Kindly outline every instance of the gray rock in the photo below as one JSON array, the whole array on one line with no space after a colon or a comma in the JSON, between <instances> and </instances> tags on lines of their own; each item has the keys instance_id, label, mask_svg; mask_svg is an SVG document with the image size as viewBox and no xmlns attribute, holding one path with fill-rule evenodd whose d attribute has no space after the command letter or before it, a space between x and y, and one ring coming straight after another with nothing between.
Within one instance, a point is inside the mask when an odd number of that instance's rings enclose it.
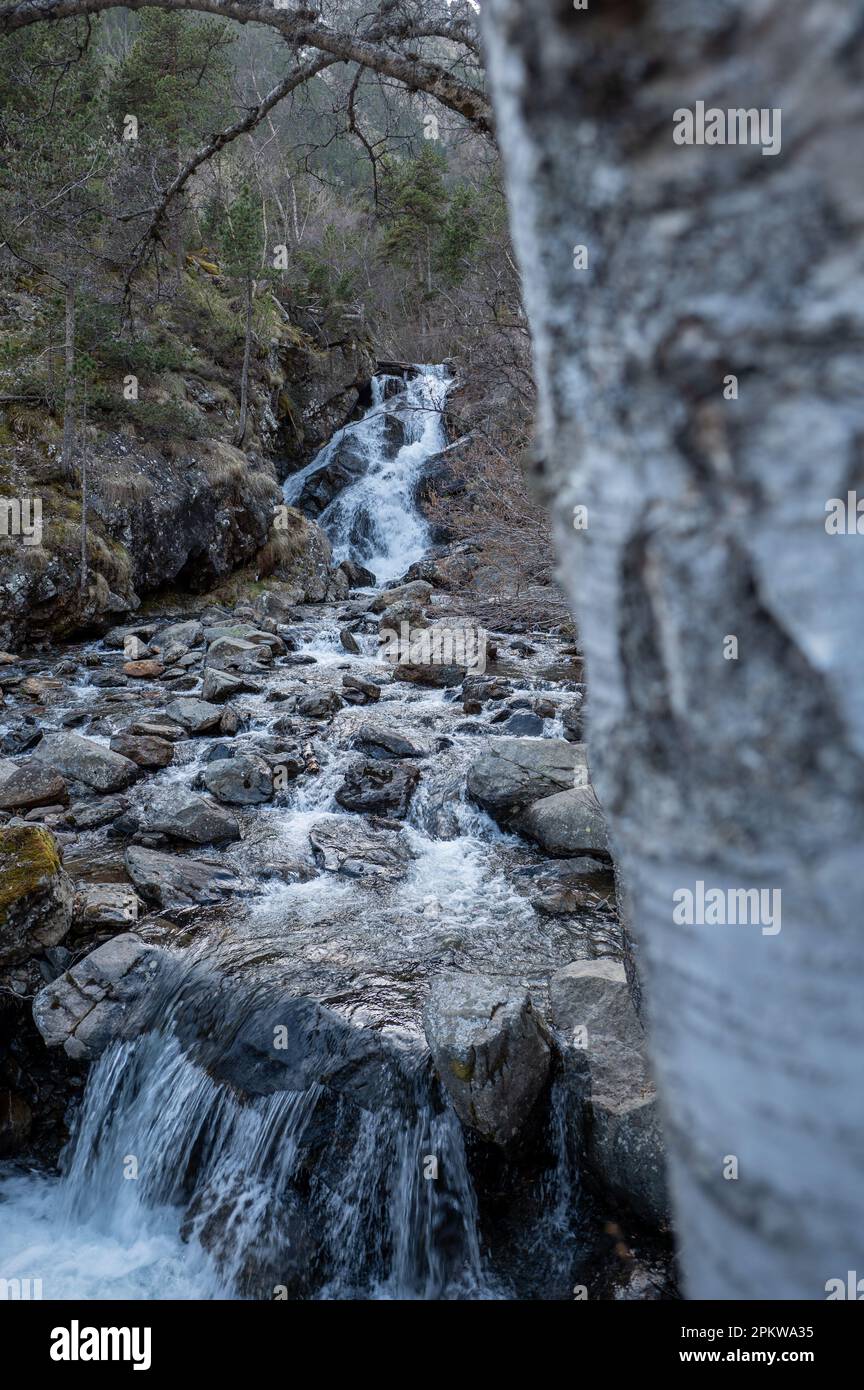
<instances>
[{"instance_id":1,"label":"gray rock","mask_svg":"<svg viewBox=\"0 0 864 1390\"><path fill-rule=\"evenodd\" d=\"M154 719L152 720L138 720L131 724L128 731L130 734L163 739L175 743L188 737L185 728L175 722L164 719Z\"/></svg>"},{"instance_id":2,"label":"gray rock","mask_svg":"<svg viewBox=\"0 0 864 1390\"><path fill-rule=\"evenodd\" d=\"M258 645L242 639L229 636L223 636L212 642L207 651L206 660L207 667L230 672L242 671L261 674L261 667L272 662L272 654L269 647Z\"/></svg>"},{"instance_id":3,"label":"gray rock","mask_svg":"<svg viewBox=\"0 0 864 1390\"><path fill-rule=\"evenodd\" d=\"M358 763L347 771L344 781L334 795L338 804L350 811L387 816L404 817L420 775L418 768L409 763L372 761Z\"/></svg>"},{"instance_id":4,"label":"gray rock","mask_svg":"<svg viewBox=\"0 0 864 1390\"><path fill-rule=\"evenodd\" d=\"M528 990L510 983L479 975L454 974L436 977L423 1015L426 1036L438 1074L462 1123L490 1142L505 1146L519 1134L546 1084L552 1054L544 1030L533 1009Z\"/></svg>"},{"instance_id":5,"label":"gray rock","mask_svg":"<svg viewBox=\"0 0 864 1390\"><path fill-rule=\"evenodd\" d=\"M214 669L207 669L204 675L202 689L202 698L205 702L222 703L236 695L244 693L260 693L262 687L256 682L240 676L234 676L226 672Z\"/></svg>"},{"instance_id":6,"label":"gray rock","mask_svg":"<svg viewBox=\"0 0 864 1390\"><path fill-rule=\"evenodd\" d=\"M139 902L137 895L127 887L112 883L86 884L76 892L74 904L74 917L76 924L87 926L109 926L128 929L137 922Z\"/></svg>"},{"instance_id":7,"label":"gray rock","mask_svg":"<svg viewBox=\"0 0 864 1390\"><path fill-rule=\"evenodd\" d=\"M348 652L352 654L360 654L361 649L354 635L346 627L340 631L340 642L343 648Z\"/></svg>"},{"instance_id":8,"label":"gray rock","mask_svg":"<svg viewBox=\"0 0 864 1390\"><path fill-rule=\"evenodd\" d=\"M204 630L200 621L194 619L166 627L158 632L151 643L151 647L165 654L170 647L177 646L187 649L203 644L204 638Z\"/></svg>"},{"instance_id":9,"label":"gray rock","mask_svg":"<svg viewBox=\"0 0 864 1390\"><path fill-rule=\"evenodd\" d=\"M381 615L387 608L398 602L407 600L419 605L428 604L432 593L432 585L422 580L417 580L383 591L374 597L368 606L368 611Z\"/></svg>"},{"instance_id":10,"label":"gray rock","mask_svg":"<svg viewBox=\"0 0 864 1390\"><path fill-rule=\"evenodd\" d=\"M273 799L274 792L272 771L267 761L260 757L246 753L238 753L230 758L213 761L206 766L203 776L206 787L219 801L231 804L246 805L259 804Z\"/></svg>"},{"instance_id":11,"label":"gray rock","mask_svg":"<svg viewBox=\"0 0 864 1390\"><path fill-rule=\"evenodd\" d=\"M584 770L587 766L585 746L555 739L529 740L501 738L491 743L486 753L468 769L467 786L469 795L499 823L508 825L536 801L573 787L577 768Z\"/></svg>"},{"instance_id":12,"label":"gray rock","mask_svg":"<svg viewBox=\"0 0 864 1390\"><path fill-rule=\"evenodd\" d=\"M354 739L354 744L370 758L379 760L383 759L420 758L428 756L428 749L420 748L397 732L365 724L360 727Z\"/></svg>"},{"instance_id":13,"label":"gray rock","mask_svg":"<svg viewBox=\"0 0 864 1390\"><path fill-rule=\"evenodd\" d=\"M608 853L608 839L605 819L592 787L588 785L560 792L537 801L524 814L518 823L521 833L536 842L545 853L559 858L588 853Z\"/></svg>"},{"instance_id":14,"label":"gray rock","mask_svg":"<svg viewBox=\"0 0 864 1390\"><path fill-rule=\"evenodd\" d=\"M195 697L184 697L171 702L166 708L168 718L180 725L192 735L200 735L218 728L223 712L219 706Z\"/></svg>"},{"instance_id":15,"label":"gray rock","mask_svg":"<svg viewBox=\"0 0 864 1390\"><path fill-rule=\"evenodd\" d=\"M623 964L608 959L574 963L551 977L550 990L552 1014L566 1068L569 1086L582 1110L581 1134L584 1158L596 1179L615 1200L625 1200L641 1218L660 1228L669 1222L669 1209L663 1144L654 1085L646 1058L644 1034L633 1007Z\"/></svg>"},{"instance_id":16,"label":"gray rock","mask_svg":"<svg viewBox=\"0 0 864 1390\"><path fill-rule=\"evenodd\" d=\"M111 792L124 789L140 776L140 769L133 761L91 740L74 733L50 733L45 736L34 752L34 757L46 763L65 778L82 783L100 792Z\"/></svg>"},{"instance_id":17,"label":"gray rock","mask_svg":"<svg viewBox=\"0 0 864 1390\"><path fill-rule=\"evenodd\" d=\"M58 773L43 762L30 757L19 762L0 761L0 810L26 811L36 807L68 803L68 794L65 781Z\"/></svg>"},{"instance_id":18,"label":"gray rock","mask_svg":"<svg viewBox=\"0 0 864 1390\"><path fill-rule=\"evenodd\" d=\"M92 1061L114 1040L132 1038L145 1029L148 1023L154 995L153 984L165 959L165 953L130 932L116 937L98 948L38 993L33 1002L34 1021L48 1048L61 1047L72 1059Z\"/></svg>"},{"instance_id":19,"label":"gray rock","mask_svg":"<svg viewBox=\"0 0 864 1390\"><path fill-rule=\"evenodd\" d=\"M347 675L343 677L343 697L347 702L359 705L379 702L382 689L377 684L352 675Z\"/></svg>"},{"instance_id":20,"label":"gray rock","mask_svg":"<svg viewBox=\"0 0 864 1390\"><path fill-rule=\"evenodd\" d=\"M163 793L159 801L151 806L145 813L143 824L145 830L195 844L219 843L240 838L240 828L235 818L218 805L183 788L171 788Z\"/></svg>"},{"instance_id":21,"label":"gray rock","mask_svg":"<svg viewBox=\"0 0 864 1390\"><path fill-rule=\"evenodd\" d=\"M347 818L342 820L331 819L317 823L310 829L309 836L316 862L326 871L339 873L353 879L368 879L371 883L393 882L405 877L414 855L400 832L375 830L360 820Z\"/></svg>"},{"instance_id":22,"label":"gray rock","mask_svg":"<svg viewBox=\"0 0 864 1390\"><path fill-rule=\"evenodd\" d=\"M200 904L219 903L227 893L239 890L240 882L232 872L218 864L166 854L142 846L132 845L126 851L126 865L129 876L142 896L162 909L174 910Z\"/></svg>"},{"instance_id":23,"label":"gray rock","mask_svg":"<svg viewBox=\"0 0 864 1390\"><path fill-rule=\"evenodd\" d=\"M110 797L92 801L74 803L67 813L67 818L77 830L86 830L98 828L115 820L125 812L127 804L123 798Z\"/></svg>"},{"instance_id":24,"label":"gray rock","mask_svg":"<svg viewBox=\"0 0 864 1390\"><path fill-rule=\"evenodd\" d=\"M340 697L335 691L315 691L298 699L296 706L297 713L309 718L323 719L331 716L344 705Z\"/></svg>"}]
</instances>

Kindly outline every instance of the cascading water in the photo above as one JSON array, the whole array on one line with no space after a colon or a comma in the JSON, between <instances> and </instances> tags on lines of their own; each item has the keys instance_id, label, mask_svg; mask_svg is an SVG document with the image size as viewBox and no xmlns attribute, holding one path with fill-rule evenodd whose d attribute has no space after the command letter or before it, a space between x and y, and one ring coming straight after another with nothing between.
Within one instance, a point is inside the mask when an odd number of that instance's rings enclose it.
<instances>
[{"instance_id":1,"label":"cascading water","mask_svg":"<svg viewBox=\"0 0 864 1390\"><path fill-rule=\"evenodd\" d=\"M378 660L374 621L354 602L302 612L291 628L300 665L278 664L242 703L247 727L232 739L232 750L254 752L280 731L282 701L306 690L339 691L343 669L380 685L380 698L369 707L343 706L332 720L304 731L318 768L248 814L242 841L218 853L217 864L236 885L222 906L194 918L193 946L177 952L180 975L159 1003L151 1032L111 1046L91 1068L58 1178L7 1167L0 1175L0 1279L42 1278L45 1298L435 1298L566 1297L586 1247L575 1214L583 1205L564 1095L557 1082L527 1170L510 1173L473 1149L442 1093L425 1052L420 1013L431 980L443 968L505 973L542 994L551 973L576 957L586 932L594 932L591 950L604 953L608 918L590 923L537 918L525 895L547 867L540 856L465 798L466 771L487 726L469 723L451 693L392 682ZM426 551L430 533L414 502L418 479L446 442L441 413L451 381L443 367L418 367L409 379L376 377L371 408L285 484L285 498L316 516L330 534L336 559L351 558L372 570L379 585L400 577ZM371 722L411 740L422 775L402 826L377 828L339 804L340 787L357 757L357 738ZM338 835L375 834L404 848L404 867L392 883L323 870L310 853L311 834L323 826ZM198 788L218 740L204 736L177 743L172 764L130 789L131 808L146 815L177 791ZM573 701L522 663L509 673L520 703ZM76 721L94 694L86 679L67 694ZM354 651L346 651L340 635L353 613L359 615ZM274 1025L293 1029L287 1053L273 1049ZM543 732L561 728L557 705ZM110 723L91 732L104 742L114 729ZM101 643L85 653L101 662Z\"/></svg>"},{"instance_id":2,"label":"cascading water","mask_svg":"<svg viewBox=\"0 0 864 1390\"><path fill-rule=\"evenodd\" d=\"M414 505L414 493L426 462L445 447L446 439L442 413L452 381L445 367L422 365L404 383L401 378L382 375L372 379L373 405L362 419L343 428L306 467L286 480L283 494L288 505L297 505L318 477L334 467L344 468L353 479L329 501L317 518L332 542L336 563L348 558L359 560L383 584L400 577L425 553L429 543L429 527Z\"/></svg>"}]
</instances>

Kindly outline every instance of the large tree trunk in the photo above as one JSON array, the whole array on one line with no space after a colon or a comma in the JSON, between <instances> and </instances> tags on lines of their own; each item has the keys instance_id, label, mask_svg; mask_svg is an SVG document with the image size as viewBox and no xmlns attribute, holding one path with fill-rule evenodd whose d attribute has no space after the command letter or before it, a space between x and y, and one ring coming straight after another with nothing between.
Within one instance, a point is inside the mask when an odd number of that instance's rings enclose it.
<instances>
[{"instance_id":1,"label":"large tree trunk","mask_svg":"<svg viewBox=\"0 0 864 1390\"><path fill-rule=\"evenodd\" d=\"M864 1271L864 1004L864 931L861 908L864 817L864 536L826 534L826 503L864 485L861 340L864 272L854 253L864 202L853 164L864 130L864 28L861 2L840 6L806 0L592 0L587 11L566 0L485 0L483 10L497 126L507 167L512 220L534 338L540 399L538 476L554 513L564 576L578 615L589 668L591 764L626 881L644 982L651 1045L665 1113L673 1195L687 1293L696 1298L826 1298L825 1281ZM767 158L758 147L675 145L672 113L699 100L719 108L783 108L782 151ZM709 887L782 889L782 930L764 935L759 926L675 925L672 894L700 880ZM739 376L740 399L723 399L726 374ZM588 506L588 529L573 530L573 506ZM574 270L575 246L588 247L588 269Z\"/></svg>"},{"instance_id":2,"label":"large tree trunk","mask_svg":"<svg viewBox=\"0 0 864 1390\"><path fill-rule=\"evenodd\" d=\"M76 390L75 385L75 337L76 315L76 293L74 281L70 278L65 287L64 346L64 367L65 377L62 452L62 470L66 478L72 478L74 467L75 415Z\"/></svg>"}]
</instances>

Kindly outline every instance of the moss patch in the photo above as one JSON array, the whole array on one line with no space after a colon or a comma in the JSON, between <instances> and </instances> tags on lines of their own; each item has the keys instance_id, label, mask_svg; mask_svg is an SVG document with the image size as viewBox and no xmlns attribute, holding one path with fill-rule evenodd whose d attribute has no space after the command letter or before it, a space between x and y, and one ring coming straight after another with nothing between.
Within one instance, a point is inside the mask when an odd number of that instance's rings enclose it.
<instances>
[{"instance_id":1,"label":"moss patch","mask_svg":"<svg viewBox=\"0 0 864 1390\"><path fill-rule=\"evenodd\" d=\"M52 834L44 828L35 826L18 826L0 830L0 926L4 923L8 909L23 897L41 891L61 871L61 862L57 844Z\"/></svg>"}]
</instances>

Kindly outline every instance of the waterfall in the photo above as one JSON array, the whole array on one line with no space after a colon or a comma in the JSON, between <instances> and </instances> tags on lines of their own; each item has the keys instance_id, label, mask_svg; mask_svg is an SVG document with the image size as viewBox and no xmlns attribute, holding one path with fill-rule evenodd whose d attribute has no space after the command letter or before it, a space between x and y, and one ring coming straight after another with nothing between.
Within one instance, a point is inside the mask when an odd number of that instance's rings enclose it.
<instances>
[{"instance_id":1,"label":"waterfall","mask_svg":"<svg viewBox=\"0 0 864 1390\"><path fill-rule=\"evenodd\" d=\"M336 563L351 557L372 571L379 585L400 577L425 553L429 544L429 527L415 506L415 491L427 462L447 445L442 413L452 381L443 365L420 365L408 380L380 374L372 382L372 405L362 419L341 429L307 466L286 480L283 493L287 504L301 506L312 497L319 506L326 495L315 485L334 472L338 481L348 480L317 515L332 544Z\"/></svg>"}]
</instances>

